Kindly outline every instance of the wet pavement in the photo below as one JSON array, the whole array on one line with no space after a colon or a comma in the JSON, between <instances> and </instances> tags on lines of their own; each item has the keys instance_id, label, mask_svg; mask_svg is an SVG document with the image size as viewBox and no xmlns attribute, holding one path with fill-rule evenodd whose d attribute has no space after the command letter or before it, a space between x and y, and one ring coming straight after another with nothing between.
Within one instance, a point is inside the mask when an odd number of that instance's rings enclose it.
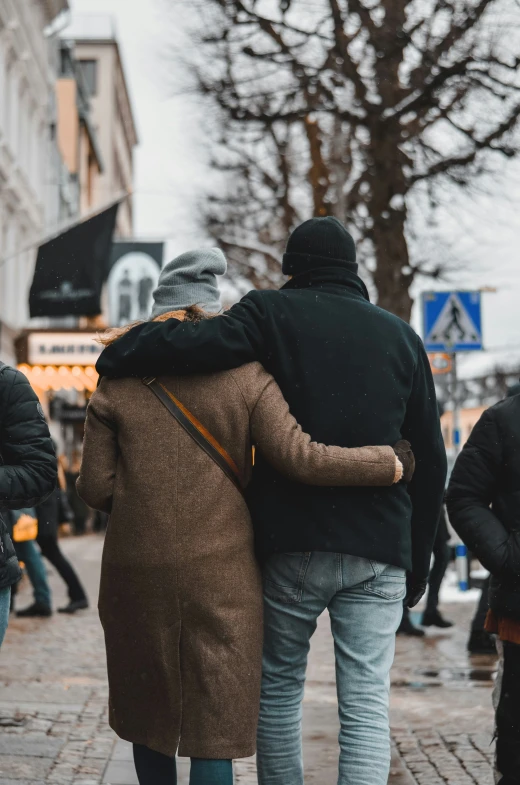
<instances>
[{"instance_id":1,"label":"wet pavement","mask_svg":"<svg viewBox=\"0 0 520 785\"><path fill-rule=\"evenodd\" d=\"M444 606L446 616L457 623L454 629L435 633L428 631L428 637L422 640L398 637L396 655L392 677L391 712L392 736L404 763L416 782L422 785L475 785L493 785L493 714L491 706L491 695L496 667L496 657L469 657L466 651L469 624L473 607L468 602Z\"/></svg>"},{"instance_id":2,"label":"wet pavement","mask_svg":"<svg viewBox=\"0 0 520 785\"><path fill-rule=\"evenodd\" d=\"M12 620L0 657L0 785L136 785L129 744L117 740L107 724L107 692L102 634L94 608L71 617L56 615L48 620ZM445 615L457 622L455 629L431 634L424 639L399 638L392 678L391 716L394 745L391 785L492 785L492 721L491 698L494 658L468 658L465 648L472 603L464 602L444 606ZM313 639L304 707L304 748L307 784L335 785L337 778L337 741L338 727L333 654L327 615L323 616ZM102 540L98 535L63 541L63 547L77 565L92 597L96 596ZM236 763L236 782L240 785L256 784L254 759ZM56 606L65 602L65 590L58 578L49 569ZM179 783L188 783L189 762L179 761ZM30 588L25 584L17 601L20 608L30 602Z\"/></svg>"}]
</instances>

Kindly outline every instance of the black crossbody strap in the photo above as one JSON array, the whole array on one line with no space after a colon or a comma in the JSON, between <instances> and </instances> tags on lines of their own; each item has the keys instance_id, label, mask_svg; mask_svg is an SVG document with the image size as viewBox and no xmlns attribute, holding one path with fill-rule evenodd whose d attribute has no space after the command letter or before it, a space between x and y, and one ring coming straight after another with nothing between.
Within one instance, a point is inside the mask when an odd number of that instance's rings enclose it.
<instances>
[{"instance_id":1,"label":"black crossbody strap","mask_svg":"<svg viewBox=\"0 0 520 785\"><path fill-rule=\"evenodd\" d=\"M151 390L170 413L191 437L222 470L240 492L244 494L244 485L239 468L227 452L211 434L168 389L154 378L146 378L141 381Z\"/></svg>"}]
</instances>

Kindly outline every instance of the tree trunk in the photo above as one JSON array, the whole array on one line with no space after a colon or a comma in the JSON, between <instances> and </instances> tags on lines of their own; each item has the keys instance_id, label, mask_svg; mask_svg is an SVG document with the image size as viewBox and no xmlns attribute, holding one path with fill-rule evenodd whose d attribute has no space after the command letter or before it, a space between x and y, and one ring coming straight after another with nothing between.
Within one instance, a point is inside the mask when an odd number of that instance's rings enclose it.
<instances>
[{"instance_id":1,"label":"tree trunk","mask_svg":"<svg viewBox=\"0 0 520 785\"><path fill-rule=\"evenodd\" d=\"M400 123L389 118L382 122L380 116L374 116L371 126L371 143L368 163L372 182L369 212L373 222L372 237L376 260L374 279L378 294L378 304L406 321L410 321L413 300L408 292L414 277L404 271L409 267L409 255L405 231L407 214L405 198L408 187L403 171L405 159L400 147L403 140ZM385 58L376 58L375 68L377 85L383 106L397 106L403 95L399 75L403 51L396 43L396 35L404 28L409 0L381 0L385 13L384 24L370 28L375 50L385 52Z\"/></svg>"},{"instance_id":2,"label":"tree trunk","mask_svg":"<svg viewBox=\"0 0 520 785\"><path fill-rule=\"evenodd\" d=\"M373 186L369 209L373 224L371 234L376 263L373 279L378 293L378 305L408 322L410 321L413 302L409 292L413 277L405 272L409 265L409 254L405 231L407 212L403 194L395 193L394 189L399 183L399 168L393 160L390 167L386 161L375 167L377 172Z\"/></svg>"},{"instance_id":3,"label":"tree trunk","mask_svg":"<svg viewBox=\"0 0 520 785\"><path fill-rule=\"evenodd\" d=\"M321 130L317 122L307 117L305 120L305 129L309 145L309 152L311 163L308 176L312 191L314 204L314 216L323 217L331 214L332 210L332 205L325 200L330 187L330 174L322 154L322 145Z\"/></svg>"},{"instance_id":4,"label":"tree trunk","mask_svg":"<svg viewBox=\"0 0 520 785\"><path fill-rule=\"evenodd\" d=\"M410 276L402 272L402 267L407 265L408 252L404 229L404 222L395 220L391 215L390 219L381 218L374 220L373 235L373 241L376 259L376 268L373 277L378 296L377 305L393 313L405 321L410 322L413 303L409 290L410 284Z\"/></svg>"},{"instance_id":5,"label":"tree trunk","mask_svg":"<svg viewBox=\"0 0 520 785\"><path fill-rule=\"evenodd\" d=\"M407 242L405 234L406 209L398 210L392 209L387 202L386 208L372 215L373 221L372 238L376 261L376 266L373 278L378 294L378 305L408 322L410 321L413 302L409 290L412 280L412 276L402 271L409 266L409 256Z\"/></svg>"},{"instance_id":6,"label":"tree trunk","mask_svg":"<svg viewBox=\"0 0 520 785\"><path fill-rule=\"evenodd\" d=\"M409 254L405 231L407 212L405 197L408 189L403 170L405 160L399 148L400 136L400 129L398 124L387 123L383 125L375 125L372 130L369 168L370 186L370 199L367 205L372 222L371 236L376 262L374 281L378 294L378 305L390 311L406 321L410 321L413 302L409 290L414 276L409 272L405 272L409 267Z\"/></svg>"},{"instance_id":7,"label":"tree trunk","mask_svg":"<svg viewBox=\"0 0 520 785\"><path fill-rule=\"evenodd\" d=\"M346 160L347 150L350 154L350 139L348 131L344 131L342 122L339 117L334 117L333 135L330 146L330 169L333 180L331 189L332 197L332 209L333 215L339 219L342 223L345 223L347 212L346 206L347 202L345 188L350 170L350 165Z\"/></svg>"}]
</instances>

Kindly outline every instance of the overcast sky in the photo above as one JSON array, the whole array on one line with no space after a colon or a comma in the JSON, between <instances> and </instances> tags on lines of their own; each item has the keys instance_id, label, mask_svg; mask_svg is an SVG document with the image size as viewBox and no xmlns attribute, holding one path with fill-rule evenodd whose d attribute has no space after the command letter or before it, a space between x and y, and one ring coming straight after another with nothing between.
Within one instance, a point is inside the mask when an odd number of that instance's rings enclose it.
<instances>
[{"instance_id":1,"label":"overcast sky","mask_svg":"<svg viewBox=\"0 0 520 785\"><path fill-rule=\"evenodd\" d=\"M207 147L199 109L193 99L177 94L182 84L182 74L173 54L188 45L182 31L182 20L165 14L166 0L70 0L73 10L82 13L111 13L116 21L131 95L135 111L140 143L136 153L135 203L136 235L168 239L168 253L172 254L207 243L199 229L197 221L197 201L208 180ZM486 186L496 195L492 198L486 194L470 199L454 199L439 212L435 235L441 239L443 257L464 262L464 269L452 279L452 286L470 289L486 286L498 287L498 293L484 295L484 317L485 343L491 349L501 349L500 362L509 356L520 359L520 165L507 163ZM479 371L483 361L476 357L463 363L471 373ZM415 308L414 325L419 330L419 312ZM450 288L443 284L436 288Z\"/></svg>"}]
</instances>

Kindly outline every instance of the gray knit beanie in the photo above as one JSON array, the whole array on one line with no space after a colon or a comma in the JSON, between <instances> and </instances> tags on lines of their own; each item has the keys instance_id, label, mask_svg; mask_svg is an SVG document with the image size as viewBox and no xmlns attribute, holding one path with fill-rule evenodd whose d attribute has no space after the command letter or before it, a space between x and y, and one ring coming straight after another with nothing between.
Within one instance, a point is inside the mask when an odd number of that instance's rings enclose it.
<instances>
[{"instance_id":1,"label":"gray knit beanie","mask_svg":"<svg viewBox=\"0 0 520 785\"><path fill-rule=\"evenodd\" d=\"M179 310L195 305L211 313L217 313L222 310L222 306L216 276L225 274L227 267L227 261L222 251L217 248L189 251L175 258L162 269L157 288L154 292L154 304L151 315L152 319L170 311Z\"/></svg>"}]
</instances>

